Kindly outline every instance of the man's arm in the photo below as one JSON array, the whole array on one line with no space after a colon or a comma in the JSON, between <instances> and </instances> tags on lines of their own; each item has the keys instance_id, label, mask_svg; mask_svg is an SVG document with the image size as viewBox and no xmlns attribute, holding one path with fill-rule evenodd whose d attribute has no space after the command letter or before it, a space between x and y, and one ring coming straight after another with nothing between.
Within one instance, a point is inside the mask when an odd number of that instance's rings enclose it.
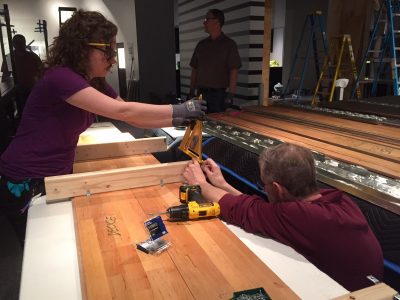
<instances>
[{"instance_id":1,"label":"man's arm","mask_svg":"<svg viewBox=\"0 0 400 300\"><path fill-rule=\"evenodd\" d=\"M219 201L222 197L228 193L228 192L224 190L213 186L207 182L203 182L205 183L200 184L201 188L201 193L204 199L209 202L219 202Z\"/></svg>"},{"instance_id":2,"label":"man's arm","mask_svg":"<svg viewBox=\"0 0 400 300\"><path fill-rule=\"evenodd\" d=\"M227 103L233 104L234 94L235 96L236 90L237 81L238 73L238 69L232 69L230 70L229 79L229 83L228 92L226 96L225 101Z\"/></svg>"},{"instance_id":3,"label":"man's arm","mask_svg":"<svg viewBox=\"0 0 400 300\"><path fill-rule=\"evenodd\" d=\"M191 185L200 185L203 197L208 201L214 202L218 202L225 194L229 193L233 195L240 195L241 193L226 182L217 164L211 159L207 159L203 164L202 169L196 160L192 160L185 169L183 175L187 181ZM208 178L212 184L207 181L204 173L206 173Z\"/></svg>"},{"instance_id":4,"label":"man's arm","mask_svg":"<svg viewBox=\"0 0 400 300\"><path fill-rule=\"evenodd\" d=\"M230 71L229 82L229 86L228 93L230 93L234 95L236 92L237 81L238 73L238 69L231 69Z\"/></svg>"},{"instance_id":5,"label":"man's arm","mask_svg":"<svg viewBox=\"0 0 400 300\"><path fill-rule=\"evenodd\" d=\"M242 194L242 193L229 184L224 178L220 168L216 162L210 158L209 158L202 164L201 168L206 175L208 180L210 181L212 185L225 191L233 195L238 195Z\"/></svg>"}]
</instances>

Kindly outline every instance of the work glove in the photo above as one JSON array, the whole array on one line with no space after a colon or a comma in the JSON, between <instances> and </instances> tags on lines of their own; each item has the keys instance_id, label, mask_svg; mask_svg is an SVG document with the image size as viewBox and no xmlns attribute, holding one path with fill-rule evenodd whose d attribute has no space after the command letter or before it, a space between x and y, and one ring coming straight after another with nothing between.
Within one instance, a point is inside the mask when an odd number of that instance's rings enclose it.
<instances>
[{"instance_id":1,"label":"work glove","mask_svg":"<svg viewBox=\"0 0 400 300\"><path fill-rule=\"evenodd\" d=\"M192 99L185 102L181 104L172 105L173 110L172 117L173 118L172 122L173 126L185 126L189 124L191 120L200 119L204 117L206 109L206 101L202 100L196 100Z\"/></svg>"}]
</instances>

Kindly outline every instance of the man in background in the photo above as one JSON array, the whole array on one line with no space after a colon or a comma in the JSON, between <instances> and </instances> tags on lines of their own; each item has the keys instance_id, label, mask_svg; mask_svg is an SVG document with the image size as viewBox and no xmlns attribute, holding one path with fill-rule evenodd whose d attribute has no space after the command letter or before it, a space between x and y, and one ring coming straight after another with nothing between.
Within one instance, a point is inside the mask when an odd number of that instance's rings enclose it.
<instances>
[{"instance_id":1,"label":"man in background","mask_svg":"<svg viewBox=\"0 0 400 300\"><path fill-rule=\"evenodd\" d=\"M15 80L16 88L16 98L17 113L18 117L21 117L26 101L33 87L41 73L43 69L43 65L41 60L36 54L32 52L27 50L26 41L25 36L18 34L14 36L12 41L14 49L15 71L16 76ZM2 66L3 76L7 76L7 74ZM11 74L10 69L8 73ZM4 67L4 61L3 64Z\"/></svg>"},{"instance_id":2,"label":"man in background","mask_svg":"<svg viewBox=\"0 0 400 300\"><path fill-rule=\"evenodd\" d=\"M197 89L197 95L202 94L203 98L207 103L207 113L222 112L225 108L225 103L232 104L234 95L236 91L236 86L238 70L241 66L241 62L236 43L222 32L222 27L225 21L224 14L221 10L216 9L212 9L207 12L206 17L203 22L205 31L210 35L198 43L194 51L190 64L192 68L189 98L195 97L195 89Z\"/></svg>"}]
</instances>

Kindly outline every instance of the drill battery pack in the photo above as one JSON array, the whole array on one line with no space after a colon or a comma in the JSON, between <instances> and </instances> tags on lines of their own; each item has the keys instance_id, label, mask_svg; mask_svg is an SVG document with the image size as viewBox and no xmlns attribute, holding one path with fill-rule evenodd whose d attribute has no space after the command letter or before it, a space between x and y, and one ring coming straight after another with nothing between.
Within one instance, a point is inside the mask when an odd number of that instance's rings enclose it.
<instances>
[{"instance_id":1,"label":"drill battery pack","mask_svg":"<svg viewBox=\"0 0 400 300\"><path fill-rule=\"evenodd\" d=\"M185 184L180 186L179 191L179 199L181 203L187 204L188 202L195 201L199 203L205 202L204 201L201 194L201 187L198 185L187 185Z\"/></svg>"}]
</instances>

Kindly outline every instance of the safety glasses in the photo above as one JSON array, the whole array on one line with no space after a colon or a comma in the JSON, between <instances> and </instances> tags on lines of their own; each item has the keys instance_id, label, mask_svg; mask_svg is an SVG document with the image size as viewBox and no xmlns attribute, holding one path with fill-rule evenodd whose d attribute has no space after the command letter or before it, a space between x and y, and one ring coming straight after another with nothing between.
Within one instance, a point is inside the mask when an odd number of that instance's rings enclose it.
<instances>
[{"instance_id":1,"label":"safety glasses","mask_svg":"<svg viewBox=\"0 0 400 300\"><path fill-rule=\"evenodd\" d=\"M88 43L89 46L100 51L104 53L108 61L116 57L117 55L117 51L114 50L111 46L111 44L103 43ZM105 48L100 48L103 47Z\"/></svg>"}]
</instances>

